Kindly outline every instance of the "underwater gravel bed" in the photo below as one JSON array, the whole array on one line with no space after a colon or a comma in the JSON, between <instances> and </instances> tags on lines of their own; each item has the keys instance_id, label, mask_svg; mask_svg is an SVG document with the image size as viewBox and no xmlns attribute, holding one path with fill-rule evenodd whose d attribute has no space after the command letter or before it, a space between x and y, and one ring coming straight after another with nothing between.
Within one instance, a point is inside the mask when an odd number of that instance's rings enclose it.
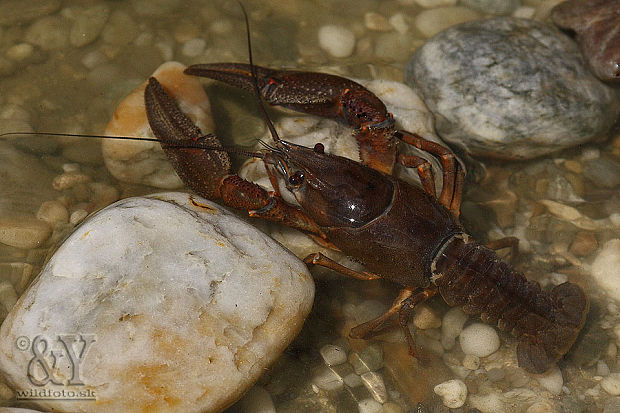
<instances>
[{"instance_id":1,"label":"underwater gravel bed","mask_svg":"<svg viewBox=\"0 0 620 413\"><path fill-rule=\"evenodd\" d=\"M566 358L544 376L530 375L516 365L515 338L480 325L478 319L449 308L438 296L416 309L410 325L417 343L431 356L427 366L410 357L401 332L397 329L367 341L347 339L349 329L386 311L398 291L395 285L380 281L353 281L325 271L312 269L317 288L314 307L298 337L232 411L321 412L557 412L612 412L620 410L620 316L617 305L620 298L620 137L616 129L611 139L520 162L480 161L468 159L469 173L462 210L462 225L481 242L509 236L519 237L521 253L515 262L518 269L548 288L570 279L583 286L591 301L591 311L580 338ZM238 4L228 1L85 1L37 0L24 3L10 0L0 5L0 133L38 131L102 133L117 103L164 61L177 60L184 64L247 60L246 40ZM250 15L255 59L259 65L326 71L354 78L402 81L403 69L410 57L430 36L452 25L488 16L492 13L547 20L552 1L495 1L492 8L470 0L467 7L450 0L265 1L244 1ZM22 137L0 140L0 320L4 319L57 246L90 214L119 199L159 191L151 186L124 183L112 177L103 163L99 141L43 137ZM251 145L266 131L254 101L247 94L210 82L203 82L211 101L217 134L229 144ZM0 405L27 407L0 377Z\"/></svg>"}]
</instances>

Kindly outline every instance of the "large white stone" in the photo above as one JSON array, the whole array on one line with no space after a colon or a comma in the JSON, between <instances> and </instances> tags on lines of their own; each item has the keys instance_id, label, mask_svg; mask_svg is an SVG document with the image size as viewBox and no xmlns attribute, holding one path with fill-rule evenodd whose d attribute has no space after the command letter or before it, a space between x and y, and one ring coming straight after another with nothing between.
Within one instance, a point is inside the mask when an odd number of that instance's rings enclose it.
<instances>
[{"instance_id":1,"label":"large white stone","mask_svg":"<svg viewBox=\"0 0 620 413\"><path fill-rule=\"evenodd\" d=\"M0 370L16 390L43 389L92 392L97 396L95 401L39 401L39 409L77 412L218 412L240 397L258 378L297 334L312 306L314 286L306 267L287 250L255 228L213 203L185 193L168 193L122 200L92 216L65 241L52 257L37 280L18 301L0 329ZM77 355L85 345L70 335L94 338L79 362L79 377L72 377L71 358L59 339L60 334ZM34 386L27 377L30 361L35 380L46 381L42 366L48 369L55 381L40 387ZM37 350L42 355L35 357L32 344L38 336ZM51 350L57 357L57 365L53 368ZM45 349L41 338L49 343Z\"/></svg>"}]
</instances>

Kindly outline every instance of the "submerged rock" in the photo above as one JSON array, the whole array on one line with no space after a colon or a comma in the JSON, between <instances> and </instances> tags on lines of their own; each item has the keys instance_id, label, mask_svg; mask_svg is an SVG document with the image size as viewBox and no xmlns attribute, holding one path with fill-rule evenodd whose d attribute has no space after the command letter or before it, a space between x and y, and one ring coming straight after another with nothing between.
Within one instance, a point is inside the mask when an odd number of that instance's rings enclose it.
<instances>
[{"instance_id":1,"label":"submerged rock","mask_svg":"<svg viewBox=\"0 0 620 413\"><path fill-rule=\"evenodd\" d=\"M614 123L620 110L617 91L603 84L588 71L577 48L570 39L551 27L531 20L510 18L496 18L465 23L445 30L424 44L408 62L405 71L406 82L420 92L431 111L435 114L437 131L443 139L462 147L472 155L511 159L528 159L604 136Z\"/></svg>"},{"instance_id":2,"label":"submerged rock","mask_svg":"<svg viewBox=\"0 0 620 413\"><path fill-rule=\"evenodd\" d=\"M144 184L160 188L170 189L181 188L183 184L174 171L159 143L153 142L127 141L120 141L108 139L102 142L102 150L106 166L113 176L123 182ZM210 107L210 103L198 78L183 74L185 66L176 62L165 62L153 74L171 96L175 98L186 114L205 134L213 132L214 128ZM146 115L144 104L144 94L145 82L126 97L117 107L111 120L108 124L105 131L105 135L125 135L141 137L153 137Z\"/></svg>"},{"instance_id":3,"label":"submerged rock","mask_svg":"<svg viewBox=\"0 0 620 413\"><path fill-rule=\"evenodd\" d=\"M35 385L37 390L88 392L90 400L36 401L39 408L57 411L124 412L162 411L171 412L218 412L238 399L259 377L298 333L313 303L314 284L304 264L266 235L215 204L184 193L168 193L122 200L94 215L60 246L36 281L19 299L0 329L0 369L14 389L27 391Z\"/></svg>"},{"instance_id":4,"label":"submerged rock","mask_svg":"<svg viewBox=\"0 0 620 413\"><path fill-rule=\"evenodd\" d=\"M576 34L576 38L593 72L603 81L620 83L620 0L570 0L557 5L551 12L551 18L555 24L561 28L573 30Z\"/></svg>"}]
</instances>

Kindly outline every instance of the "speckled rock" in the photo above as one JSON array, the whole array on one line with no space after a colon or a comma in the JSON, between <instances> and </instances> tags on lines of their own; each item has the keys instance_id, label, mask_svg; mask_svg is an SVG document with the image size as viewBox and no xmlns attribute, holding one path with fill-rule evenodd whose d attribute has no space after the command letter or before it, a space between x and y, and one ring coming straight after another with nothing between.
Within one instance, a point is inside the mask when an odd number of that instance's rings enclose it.
<instances>
[{"instance_id":1,"label":"speckled rock","mask_svg":"<svg viewBox=\"0 0 620 413\"><path fill-rule=\"evenodd\" d=\"M168 193L139 198L126 198L94 215L61 245L38 278L17 302L0 329L0 370L14 389L31 389L35 382L43 385L36 390L90 391L97 400L38 401L38 408L57 411L106 412L214 412L222 410L240 397L259 377L298 333L312 305L314 284L304 264L266 235L229 212L206 200L183 193ZM62 349L80 348L80 358Z\"/></svg>"},{"instance_id":2,"label":"speckled rock","mask_svg":"<svg viewBox=\"0 0 620 413\"><path fill-rule=\"evenodd\" d=\"M579 43L582 51L594 73L603 81L616 83L620 82L620 0L570 0L557 5L551 12L551 18L555 24L562 28L569 29L576 33L576 39Z\"/></svg>"},{"instance_id":3,"label":"speckled rock","mask_svg":"<svg viewBox=\"0 0 620 413\"><path fill-rule=\"evenodd\" d=\"M106 166L114 177L124 182L145 184L161 188L170 189L181 188L183 184L174 171L159 143L152 142L104 140L101 145ZM166 89L177 101L183 107L185 112L200 129L206 134L214 130L214 125L211 117L210 104L198 78L182 74L185 66L176 62L167 62L160 66L153 74ZM110 135L152 137L153 134L149 126L144 107L144 83L128 95L117 107L111 120L106 127L105 134Z\"/></svg>"},{"instance_id":4,"label":"speckled rock","mask_svg":"<svg viewBox=\"0 0 620 413\"><path fill-rule=\"evenodd\" d=\"M620 110L617 91L601 83L587 69L575 44L557 30L535 21L511 18L496 18L465 23L446 30L424 44L406 65L405 81L417 89L436 118L436 127L440 136L451 143L461 146L473 155L512 159L525 159L538 156L596 138L602 138L614 123Z\"/></svg>"}]
</instances>

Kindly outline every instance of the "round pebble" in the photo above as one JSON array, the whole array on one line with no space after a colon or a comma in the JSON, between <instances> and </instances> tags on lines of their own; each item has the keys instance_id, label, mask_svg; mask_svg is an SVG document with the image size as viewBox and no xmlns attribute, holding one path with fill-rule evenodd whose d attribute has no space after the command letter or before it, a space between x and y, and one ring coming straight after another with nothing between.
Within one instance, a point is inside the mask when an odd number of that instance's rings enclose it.
<instances>
[{"instance_id":1,"label":"round pebble","mask_svg":"<svg viewBox=\"0 0 620 413\"><path fill-rule=\"evenodd\" d=\"M332 344L327 344L320 349L320 353L325 363L329 366L338 365L343 363L347 361L347 354L345 350L340 347Z\"/></svg>"},{"instance_id":2,"label":"round pebble","mask_svg":"<svg viewBox=\"0 0 620 413\"><path fill-rule=\"evenodd\" d=\"M69 38L71 44L76 47L82 47L91 43L97 40L109 17L110 12L109 7L103 4L99 4L81 11L76 17L70 31Z\"/></svg>"},{"instance_id":3,"label":"round pebble","mask_svg":"<svg viewBox=\"0 0 620 413\"><path fill-rule=\"evenodd\" d=\"M468 392L467 387L464 382L458 379L453 379L436 385L433 390L437 395L441 397L444 405L449 408L455 409L463 406L466 400Z\"/></svg>"},{"instance_id":4,"label":"round pebble","mask_svg":"<svg viewBox=\"0 0 620 413\"><path fill-rule=\"evenodd\" d=\"M0 219L0 243L23 249L30 249L39 247L42 243L48 239L51 233L51 228L49 224L44 221L35 218L27 217L19 218L4 218Z\"/></svg>"},{"instance_id":5,"label":"round pebble","mask_svg":"<svg viewBox=\"0 0 620 413\"><path fill-rule=\"evenodd\" d=\"M466 7L455 6L453 7L442 7L425 10L420 13L415 17L414 22L417 29L427 38L431 37L447 28L455 25L477 19L481 16L475 11Z\"/></svg>"},{"instance_id":6,"label":"round pebble","mask_svg":"<svg viewBox=\"0 0 620 413\"><path fill-rule=\"evenodd\" d=\"M27 43L21 43L15 45L11 47L6 51L6 55L9 59L17 61L21 61L27 59L32 55L34 51L34 47Z\"/></svg>"},{"instance_id":7,"label":"round pebble","mask_svg":"<svg viewBox=\"0 0 620 413\"><path fill-rule=\"evenodd\" d=\"M611 373L602 379L600 383L603 390L605 390L609 394L613 396L620 396L620 373Z\"/></svg>"},{"instance_id":8,"label":"round pebble","mask_svg":"<svg viewBox=\"0 0 620 413\"><path fill-rule=\"evenodd\" d=\"M369 398L370 399L364 399L358 402L358 407L359 413L382 413L382 407L381 403Z\"/></svg>"},{"instance_id":9,"label":"round pebble","mask_svg":"<svg viewBox=\"0 0 620 413\"><path fill-rule=\"evenodd\" d=\"M563 378L562 373L557 366L551 369L547 372L541 375L536 375L535 377L539 384L551 393L555 395L559 395L561 393L563 385Z\"/></svg>"},{"instance_id":10,"label":"round pebble","mask_svg":"<svg viewBox=\"0 0 620 413\"><path fill-rule=\"evenodd\" d=\"M541 401L535 403L528 407L525 413L556 413L557 411L553 406L552 404L546 401Z\"/></svg>"},{"instance_id":11,"label":"round pebble","mask_svg":"<svg viewBox=\"0 0 620 413\"><path fill-rule=\"evenodd\" d=\"M206 46L206 41L201 38L194 38L186 41L183 45L182 52L185 56L192 57L196 57L203 53Z\"/></svg>"},{"instance_id":12,"label":"round pebble","mask_svg":"<svg viewBox=\"0 0 620 413\"><path fill-rule=\"evenodd\" d=\"M342 58L350 56L353 52L355 47L355 36L352 31L344 27L336 25L325 25L318 29L318 36L319 46L333 57Z\"/></svg>"},{"instance_id":13,"label":"round pebble","mask_svg":"<svg viewBox=\"0 0 620 413\"><path fill-rule=\"evenodd\" d=\"M77 210L71 213L69 218L69 222L74 226L80 223L88 216L88 212L86 210L82 209L77 209Z\"/></svg>"},{"instance_id":14,"label":"round pebble","mask_svg":"<svg viewBox=\"0 0 620 413\"><path fill-rule=\"evenodd\" d=\"M613 239L606 242L598 253L593 262L591 268L591 273L593 278L604 291L613 299L620 302L620 239Z\"/></svg>"},{"instance_id":15,"label":"round pebble","mask_svg":"<svg viewBox=\"0 0 620 413\"><path fill-rule=\"evenodd\" d=\"M606 362L603 360L598 360L596 366L596 375L603 377L607 377L610 373L610 369Z\"/></svg>"},{"instance_id":16,"label":"round pebble","mask_svg":"<svg viewBox=\"0 0 620 413\"><path fill-rule=\"evenodd\" d=\"M447 311L442 320L441 333L442 333L441 340L441 345L447 350L454 348L456 336L457 338L462 330L465 323L469 317L458 307L454 307Z\"/></svg>"},{"instance_id":17,"label":"round pebble","mask_svg":"<svg viewBox=\"0 0 620 413\"><path fill-rule=\"evenodd\" d=\"M316 372L312 379L312 384L316 385L319 388L326 391L331 391L336 390L342 388L344 383L343 378L338 375L335 371L325 366L323 366Z\"/></svg>"},{"instance_id":18,"label":"round pebble","mask_svg":"<svg viewBox=\"0 0 620 413\"><path fill-rule=\"evenodd\" d=\"M387 390L382 376L376 372L367 372L360 376L362 381L364 385L376 401L383 403L387 402L388 398Z\"/></svg>"},{"instance_id":19,"label":"round pebble","mask_svg":"<svg viewBox=\"0 0 620 413\"><path fill-rule=\"evenodd\" d=\"M428 329L437 328L441 326L441 319L428 305L424 304L420 304L415 307L413 318L413 323L417 328L422 329Z\"/></svg>"},{"instance_id":20,"label":"round pebble","mask_svg":"<svg viewBox=\"0 0 620 413\"><path fill-rule=\"evenodd\" d=\"M392 30L392 26L391 25L386 17L378 13L374 12L367 12L364 16L364 20L366 28L370 30L376 31L380 31L384 32Z\"/></svg>"},{"instance_id":21,"label":"round pebble","mask_svg":"<svg viewBox=\"0 0 620 413\"><path fill-rule=\"evenodd\" d=\"M69 42L69 28L59 16L47 16L39 19L28 28L25 34L25 40L29 43L40 47L44 50L56 50L65 48Z\"/></svg>"},{"instance_id":22,"label":"round pebble","mask_svg":"<svg viewBox=\"0 0 620 413\"><path fill-rule=\"evenodd\" d=\"M498 16L511 14L520 4L520 0L462 0L461 3L466 6L484 13Z\"/></svg>"},{"instance_id":23,"label":"round pebble","mask_svg":"<svg viewBox=\"0 0 620 413\"><path fill-rule=\"evenodd\" d=\"M449 28L428 41L418 49L405 67L405 81L423 95L425 102L436 117L436 128L440 136L474 156L485 156L509 159L527 159L583 143L602 136L611 128L620 112L616 91L595 78L584 64L579 50L571 39L547 25L530 20L505 17L473 21Z\"/></svg>"},{"instance_id":24,"label":"round pebble","mask_svg":"<svg viewBox=\"0 0 620 413\"><path fill-rule=\"evenodd\" d=\"M58 223L64 223L68 222L69 218L69 213L67 209L61 202L57 201L47 201L42 203L37 213L36 218L44 221L51 225Z\"/></svg>"},{"instance_id":25,"label":"round pebble","mask_svg":"<svg viewBox=\"0 0 620 413\"><path fill-rule=\"evenodd\" d=\"M494 328L488 325L480 323L474 323L465 328L460 334L459 339L462 351L466 354L470 354L479 357L485 357L495 352L500 347L500 342L498 334Z\"/></svg>"},{"instance_id":26,"label":"round pebble","mask_svg":"<svg viewBox=\"0 0 620 413\"><path fill-rule=\"evenodd\" d=\"M466 354L464 358L462 363L465 368L469 370L476 370L479 368L480 364L480 358L477 356L469 354Z\"/></svg>"}]
</instances>

